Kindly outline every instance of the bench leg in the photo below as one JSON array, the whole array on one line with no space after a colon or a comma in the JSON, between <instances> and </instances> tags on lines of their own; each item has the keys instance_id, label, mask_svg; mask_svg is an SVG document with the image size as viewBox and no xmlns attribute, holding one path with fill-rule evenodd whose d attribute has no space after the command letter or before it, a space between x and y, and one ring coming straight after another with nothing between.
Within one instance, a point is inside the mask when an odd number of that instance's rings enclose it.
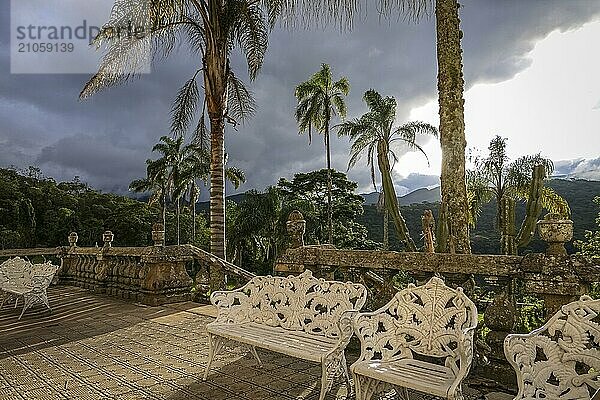
<instances>
[{"instance_id":1,"label":"bench leg","mask_svg":"<svg viewBox=\"0 0 600 400\"><path fill-rule=\"evenodd\" d=\"M464 400L463 394L462 393L462 389L460 385L459 386L455 391L449 393L448 398L450 400Z\"/></svg>"},{"instance_id":2,"label":"bench leg","mask_svg":"<svg viewBox=\"0 0 600 400\"><path fill-rule=\"evenodd\" d=\"M334 352L324 357L322 364L321 391L320 396L320 400L323 400L326 394L331 388L334 382L337 377L343 376L348 386L349 396L351 392L351 387L347 368L347 364L343 350L340 352Z\"/></svg>"},{"instance_id":3,"label":"bench leg","mask_svg":"<svg viewBox=\"0 0 600 400\"><path fill-rule=\"evenodd\" d=\"M408 389L405 387L396 387L395 390L400 398L400 399L405 400L410 400Z\"/></svg>"},{"instance_id":4,"label":"bench leg","mask_svg":"<svg viewBox=\"0 0 600 400\"><path fill-rule=\"evenodd\" d=\"M26 310L32 306L35 302L36 298L33 296L24 295L23 298L23 308L21 313L19 317L19 321L20 320Z\"/></svg>"},{"instance_id":5,"label":"bench leg","mask_svg":"<svg viewBox=\"0 0 600 400\"><path fill-rule=\"evenodd\" d=\"M210 366L213 360L215 355L219 353L222 347L223 343L222 339L219 336L213 335L209 333L208 336L209 352L209 356L205 370L203 378L204 382L207 378L208 374L210 370Z\"/></svg>"},{"instance_id":6,"label":"bench leg","mask_svg":"<svg viewBox=\"0 0 600 400\"><path fill-rule=\"evenodd\" d=\"M355 392L356 400L370 400L374 394L390 390L394 387L386 382L380 381L373 379L360 375L354 374Z\"/></svg>"},{"instance_id":7,"label":"bench leg","mask_svg":"<svg viewBox=\"0 0 600 400\"><path fill-rule=\"evenodd\" d=\"M2 309L7 300L9 300L11 296L7 293L2 292L2 301L0 305L0 309Z\"/></svg>"},{"instance_id":8,"label":"bench leg","mask_svg":"<svg viewBox=\"0 0 600 400\"><path fill-rule=\"evenodd\" d=\"M257 361L258 363L258 365L261 369L263 366L262 362L260 359L257 353L255 346L250 346L250 350L253 355Z\"/></svg>"}]
</instances>

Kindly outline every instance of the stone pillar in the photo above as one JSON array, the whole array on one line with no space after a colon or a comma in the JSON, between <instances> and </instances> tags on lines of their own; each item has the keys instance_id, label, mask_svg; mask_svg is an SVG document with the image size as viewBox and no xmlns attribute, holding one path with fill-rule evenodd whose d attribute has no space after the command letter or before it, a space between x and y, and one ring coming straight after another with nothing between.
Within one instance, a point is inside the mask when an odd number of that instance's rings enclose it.
<instances>
[{"instance_id":1,"label":"stone pillar","mask_svg":"<svg viewBox=\"0 0 600 400\"><path fill-rule=\"evenodd\" d=\"M185 260L168 257L161 252L154 251L153 253L142 257L142 279L140 285L140 292L139 301L147 305L155 306L164 304L191 300L191 289L193 284L193 280L188 274L185 267Z\"/></svg>"},{"instance_id":2,"label":"stone pillar","mask_svg":"<svg viewBox=\"0 0 600 400\"><path fill-rule=\"evenodd\" d=\"M304 246L304 240L303 236L305 232L306 222L304 219L302 214L297 210L293 210L290 214L286 223L286 227L290 243L289 245L291 249L298 248Z\"/></svg>"},{"instance_id":3,"label":"stone pillar","mask_svg":"<svg viewBox=\"0 0 600 400\"><path fill-rule=\"evenodd\" d=\"M549 244L546 253L548 255L567 255L567 252L563 244L573 239L573 223L571 220L561 219L560 214L548 213L543 220L538 221L537 225L540 238Z\"/></svg>"},{"instance_id":4,"label":"stone pillar","mask_svg":"<svg viewBox=\"0 0 600 400\"><path fill-rule=\"evenodd\" d=\"M516 324L518 316L514 297L509 285L501 292L495 296L491 304L489 304L484 313L484 323L486 327L490 329L485 340L486 344L489 348L486 355L490 364L480 367L481 373L485 376L498 382L505 385L514 386L515 382L514 372L505 358L503 347L504 340L508 334L512 332Z\"/></svg>"},{"instance_id":5,"label":"stone pillar","mask_svg":"<svg viewBox=\"0 0 600 400\"><path fill-rule=\"evenodd\" d=\"M103 234L103 240L104 244L103 247L104 249L111 248L114 237L113 233L112 232L107 230Z\"/></svg>"},{"instance_id":6,"label":"stone pillar","mask_svg":"<svg viewBox=\"0 0 600 400\"><path fill-rule=\"evenodd\" d=\"M155 247L163 247L165 244L165 228L163 224L161 223L154 223L152 229L152 239Z\"/></svg>"}]
</instances>

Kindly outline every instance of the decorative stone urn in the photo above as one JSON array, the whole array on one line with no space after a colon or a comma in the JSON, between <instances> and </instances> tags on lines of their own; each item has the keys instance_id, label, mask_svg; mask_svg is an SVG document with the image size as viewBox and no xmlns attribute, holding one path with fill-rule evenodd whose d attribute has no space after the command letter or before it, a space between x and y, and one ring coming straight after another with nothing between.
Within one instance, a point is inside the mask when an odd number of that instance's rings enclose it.
<instances>
[{"instance_id":1,"label":"decorative stone urn","mask_svg":"<svg viewBox=\"0 0 600 400\"><path fill-rule=\"evenodd\" d=\"M114 238L114 236L112 232L110 231L105 231L103 234L103 236L104 248L108 248L112 247L112 242Z\"/></svg>"},{"instance_id":2,"label":"decorative stone urn","mask_svg":"<svg viewBox=\"0 0 600 400\"><path fill-rule=\"evenodd\" d=\"M286 227L288 235L290 239L290 248L298 248L304 246L304 241L303 236L305 232L306 222L303 217L300 211L294 209L290 214L286 223Z\"/></svg>"},{"instance_id":3,"label":"decorative stone urn","mask_svg":"<svg viewBox=\"0 0 600 400\"><path fill-rule=\"evenodd\" d=\"M71 248L77 247L78 235L76 232L71 232L68 237L69 244Z\"/></svg>"},{"instance_id":4,"label":"decorative stone urn","mask_svg":"<svg viewBox=\"0 0 600 400\"><path fill-rule=\"evenodd\" d=\"M165 245L165 229L163 224L159 223L154 223L152 229L152 239L154 243L154 246L159 247L161 247Z\"/></svg>"},{"instance_id":5,"label":"decorative stone urn","mask_svg":"<svg viewBox=\"0 0 600 400\"><path fill-rule=\"evenodd\" d=\"M569 242L573 237L573 221L565 219L561 219L561 215L554 213L547 213L544 219L537 222L538 232L541 239L548 243L548 247L546 251L546 255L568 255L563 243Z\"/></svg>"}]
</instances>

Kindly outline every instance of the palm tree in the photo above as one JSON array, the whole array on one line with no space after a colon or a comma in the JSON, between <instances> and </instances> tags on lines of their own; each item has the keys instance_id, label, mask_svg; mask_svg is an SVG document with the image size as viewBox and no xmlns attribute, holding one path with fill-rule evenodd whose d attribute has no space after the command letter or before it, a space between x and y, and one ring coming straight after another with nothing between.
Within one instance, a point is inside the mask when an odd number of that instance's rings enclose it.
<instances>
[{"instance_id":1,"label":"palm tree","mask_svg":"<svg viewBox=\"0 0 600 400\"><path fill-rule=\"evenodd\" d=\"M231 233L228 237L228 249L232 257L232 262L239 266L244 267L244 254L251 255L255 260L263 262L268 260L272 261L276 258L278 244L282 239L278 234L278 223L281 217L282 201L280 194L276 187L270 187L263 193L253 190L246 192L243 200L236 208L235 218L231 221Z\"/></svg>"},{"instance_id":2,"label":"palm tree","mask_svg":"<svg viewBox=\"0 0 600 400\"><path fill-rule=\"evenodd\" d=\"M184 150L184 156L182 164L182 169L176 187L176 197L188 197L191 211L192 221L192 231L191 242L195 244L196 234L196 205L200 195L200 187L198 184L198 179L206 183L209 178L209 154L208 150L199 146L194 142L187 145Z\"/></svg>"},{"instance_id":3,"label":"palm tree","mask_svg":"<svg viewBox=\"0 0 600 400\"><path fill-rule=\"evenodd\" d=\"M384 98L376 91L371 89L364 93L363 99L370 111L359 118L341 124L338 134L350 136L352 143L348 168L353 167L363 154L367 153L367 164L371 169L372 184L376 186L374 159L376 154L378 168L381 175L385 207L391 214L398 238L408 251L416 251L416 246L409 233L406 223L399 210L397 198L391 174L394 164L398 159L393 147L398 143L402 143L412 150L418 150L427 157L426 153L416 142L417 135L423 134L437 136L437 129L429 124L422 122L410 122L393 129L396 112L396 100L392 97L388 96Z\"/></svg>"},{"instance_id":4,"label":"palm tree","mask_svg":"<svg viewBox=\"0 0 600 400\"><path fill-rule=\"evenodd\" d=\"M167 183L166 170L162 167L160 162L148 159L146 160L147 168L147 177L142 179L132 181L129 186L129 190L136 192L152 192L148 202L151 205L159 201L161 208L161 217L164 228L166 225L166 209L167 191L166 187Z\"/></svg>"},{"instance_id":5,"label":"palm tree","mask_svg":"<svg viewBox=\"0 0 600 400\"><path fill-rule=\"evenodd\" d=\"M210 163L210 154L207 148L195 141L182 148L181 163L177 181L174 184L173 196L177 199L188 197L192 216L192 243L194 243L196 236L196 204L199 198L200 192L200 187L197 180L208 182ZM246 181L245 173L240 169L235 167L227 167L225 170L225 179L232 183L235 189L238 189L240 185Z\"/></svg>"},{"instance_id":6,"label":"palm tree","mask_svg":"<svg viewBox=\"0 0 600 400\"><path fill-rule=\"evenodd\" d=\"M295 95L298 100L295 116L299 126L300 134L308 130L309 144L312 139L312 128L323 134L326 151L327 177L328 183L327 187L328 209L328 243L332 243L333 239L331 195L332 186L331 175L330 132L330 126L331 118L337 113L341 119L345 119L347 109L343 98L349 94L350 86L347 78L343 77L333 82L330 65L322 64L320 70L311 76L309 80L298 85L295 90Z\"/></svg>"},{"instance_id":7,"label":"palm tree","mask_svg":"<svg viewBox=\"0 0 600 400\"><path fill-rule=\"evenodd\" d=\"M273 25L278 12L282 10L281 0L201 0L154 0L150 2L142 2L135 0L116 0L110 19L95 40L97 46L106 45L106 53L97 72L85 86L79 97L85 98L107 87L125 82L140 74L151 58L169 56L180 38L187 41L193 51L198 54L199 70L202 74L202 83L210 126L211 157L210 162L210 205L211 253L225 259L225 231L224 138L225 122L244 118L252 113L251 95L230 68L230 58L233 48L239 48L246 59L250 79L254 79L261 68L268 42L269 25ZM189 117L197 102L196 78L199 72L185 86L187 95L180 98L183 119L173 124L182 132L191 121ZM136 28L144 27L144 35L125 36L112 27L126 26L133 23ZM216 289L224 286L224 273L216 267L211 275L211 288Z\"/></svg>"},{"instance_id":8,"label":"palm tree","mask_svg":"<svg viewBox=\"0 0 600 400\"><path fill-rule=\"evenodd\" d=\"M492 199L496 200L496 225L499 232L504 232L506 227L509 222L504 219L503 205L506 200L515 201L524 201L528 200L533 171L536 166L543 166L546 177L552 174L554 166L551 160L543 157L539 154L524 156L518 158L511 162L506 153L506 139L497 135L492 140L488 148L490 154L485 158L475 158L474 162L475 166L474 170L467 171L467 178L470 222L474 226L482 207ZM543 186L540 192L539 200L542 207L552 212L556 212L567 218L571 212L567 202L551 188ZM518 239L518 247L526 246L530 237L526 235Z\"/></svg>"}]
</instances>

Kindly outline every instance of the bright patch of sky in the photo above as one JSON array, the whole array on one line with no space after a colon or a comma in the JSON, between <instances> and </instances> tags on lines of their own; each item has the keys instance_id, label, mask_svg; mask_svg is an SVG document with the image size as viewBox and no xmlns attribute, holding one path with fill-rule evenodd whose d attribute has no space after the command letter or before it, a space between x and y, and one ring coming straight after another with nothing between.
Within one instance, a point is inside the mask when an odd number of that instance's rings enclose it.
<instances>
[{"instance_id":1,"label":"bright patch of sky","mask_svg":"<svg viewBox=\"0 0 600 400\"><path fill-rule=\"evenodd\" d=\"M594 21L575 30L564 32L555 31L538 42L530 54L531 65L508 81L476 84L465 93L465 115L467 146L487 154L487 145L496 134L508 138L507 152L511 159L527 154L541 153L555 161L579 158L595 158L600 156L600 68L600 54L596 49L600 33L600 21ZM440 175L441 155L438 141L431 141L423 146L430 158L430 167L420 153L412 152L407 154L397 163L395 170L399 175L406 176L412 172ZM437 98L411 111L409 120L422 120L439 127Z\"/></svg>"}]
</instances>

